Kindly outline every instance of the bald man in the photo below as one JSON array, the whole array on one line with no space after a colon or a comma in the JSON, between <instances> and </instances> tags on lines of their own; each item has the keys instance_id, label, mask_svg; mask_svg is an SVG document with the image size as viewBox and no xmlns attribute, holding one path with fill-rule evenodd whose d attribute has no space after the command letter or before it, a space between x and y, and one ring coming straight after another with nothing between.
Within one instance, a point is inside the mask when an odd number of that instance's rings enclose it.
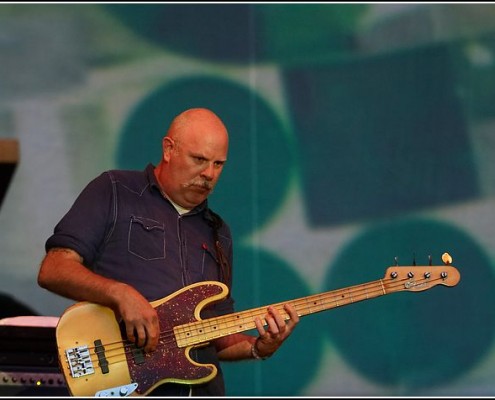
<instances>
[{"instance_id":1,"label":"bald man","mask_svg":"<svg viewBox=\"0 0 495 400\"><path fill-rule=\"evenodd\" d=\"M113 170L104 172L85 187L67 213L56 226L53 234L46 242L46 254L39 269L38 282L41 287L76 301L86 301L108 307L113 310L127 340L148 354L163 351L163 327L168 321L160 320L156 308L151 303L173 294L187 286L205 281L219 281L232 288L231 273L233 254L232 236L228 225L209 208L207 199L217 183L227 160L229 139L226 127L216 113L204 108L193 108L180 113L172 122L162 142L162 158L156 167L150 164L142 171ZM225 390L220 360L264 359L272 355L292 332L299 320L296 310L288 303L284 308L288 318L284 318L274 307L269 307L263 320L257 317L253 320L259 336L238 333L221 337L199 347L194 347L181 361L164 359L163 363L177 362L174 380L169 376L158 377L150 389L140 394L179 396L183 395L222 396ZM181 377L182 362L191 361L216 365L217 373L212 377L189 379L186 369ZM230 295L221 301L203 308L201 318L205 319L234 313L233 300Z\"/></svg>"}]
</instances>

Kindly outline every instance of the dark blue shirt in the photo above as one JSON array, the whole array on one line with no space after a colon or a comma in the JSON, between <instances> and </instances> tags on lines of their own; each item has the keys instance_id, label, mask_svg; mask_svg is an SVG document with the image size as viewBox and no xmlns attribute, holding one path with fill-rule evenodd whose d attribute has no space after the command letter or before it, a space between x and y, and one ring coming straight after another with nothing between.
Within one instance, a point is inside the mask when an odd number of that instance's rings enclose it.
<instances>
[{"instance_id":1,"label":"dark blue shirt","mask_svg":"<svg viewBox=\"0 0 495 400\"><path fill-rule=\"evenodd\" d=\"M230 275L222 267L215 249L215 238L212 224L217 216L208 207L207 201L181 216L171 203L162 195L153 172L154 166L149 164L144 171L113 170L104 172L85 187L67 213L56 226L53 234L46 242L46 250L55 247L72 248L83 258L84 265L98 274L124 282L134 287L150 301L161 299L190 284L207 280L224 281L227 275L229 289L231 288ZM222 223L217 232L224 253L231 266L233 257L232 238L228 224ZM220 367L219 376L207 385L195 386L199 395L224 395ZM204 318L233 312L233 301L230 295L227 299L205 310ZM212 362L219 366L213 346L192 351L191 356L197 356L200 362Z\"/></svg>"}]
</instances>

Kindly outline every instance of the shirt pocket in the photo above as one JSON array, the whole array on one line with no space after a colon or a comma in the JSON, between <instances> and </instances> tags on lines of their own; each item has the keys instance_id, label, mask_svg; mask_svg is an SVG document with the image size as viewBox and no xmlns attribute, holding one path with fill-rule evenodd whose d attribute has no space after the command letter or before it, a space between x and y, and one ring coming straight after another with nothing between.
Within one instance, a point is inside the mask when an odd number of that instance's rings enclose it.
<instances>
[{"instance_id":1,"label":"shirt pocket","mask_svg":"<svg viewBox=\"0 0 495 400\"><path fill-rule=\"evenodd\" d=\"M128 235L128 252L144 260L150 260L165 259L166 255L165 227L163 223L149 218L136 216L131 216Z\"/></svg>"}]
</instances>

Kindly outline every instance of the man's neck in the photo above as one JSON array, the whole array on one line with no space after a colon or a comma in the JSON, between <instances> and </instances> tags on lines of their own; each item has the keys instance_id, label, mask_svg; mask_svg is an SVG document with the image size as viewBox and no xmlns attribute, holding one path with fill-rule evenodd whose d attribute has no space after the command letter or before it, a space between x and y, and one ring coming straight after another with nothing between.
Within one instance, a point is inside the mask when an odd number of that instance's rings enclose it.
<instances>
[{"instance_id":1,"label":"man's neck","mask_svg":"<svg viewBox=\"0 0 495 400\"><path fill-rule=\"evenodd\" d=\"M190 211L192 209L185 208L174 202L166 192L162 186L160 182L160 172L161 164L159 164L159 166L154 169L154 174L160 191L164 197L168 199L180 215L184 214Z\"/></svg>"},{"instance_id":2,"label":"man's neck","mask_svg":"<svg viewBox=\"0 0 495 400\"><path fill-rule=\"evenodd\" d=\"M163 193L164 195L171 203L180 215L184 214L190 211L192 209L188 209L181 206L176 203L170 199L170 197L165 194L167 193Z\"/></svg>"}]
</instances>

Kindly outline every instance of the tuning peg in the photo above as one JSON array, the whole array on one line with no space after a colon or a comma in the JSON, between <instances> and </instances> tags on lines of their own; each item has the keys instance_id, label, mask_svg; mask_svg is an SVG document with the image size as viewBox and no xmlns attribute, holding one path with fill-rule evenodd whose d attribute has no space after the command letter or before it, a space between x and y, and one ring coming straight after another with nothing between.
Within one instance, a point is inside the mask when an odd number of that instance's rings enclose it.
<instances>
[{"instance_id":1,"label":"tuning peg","mask_svg":"<svg viewBox=\"0 0 495 400\"><path fill-rule=\"evenodd\" d=\"M396 256L394 257L395 265L396 266L398 266L398 257Z\"/></svg>"},{"instance_id":2,"label":"tuning peg","mask_svg":"<svg viewBox=\"0 0 495 400\"><path fill-rule=\"evenodd\" d=\"M413 266L416 266L416 260L415 253L413 253L413 264L412 262Z\"/></svg>"},{"instance_id":3,"label":"tuning peg","mask_svg":"<svg viewBox=\"0 0 495 400\"><path fill-rule=\"evenodd\" d=\"M444 253L442 256L442 261L443 261L445 265L450 265L452 262L452 258L449 253Z\"/></svg>"},{"instance_id":4,"label":"tuning peg","mask_svg":"<svg viewBox=\"0 0 495 400\"><path fill-rule=\"evenodd\" d=\"M430 254L428 257L429 262L429 266L433 265L432 264L432 257Z\"/></svg>"}]
</instances>

